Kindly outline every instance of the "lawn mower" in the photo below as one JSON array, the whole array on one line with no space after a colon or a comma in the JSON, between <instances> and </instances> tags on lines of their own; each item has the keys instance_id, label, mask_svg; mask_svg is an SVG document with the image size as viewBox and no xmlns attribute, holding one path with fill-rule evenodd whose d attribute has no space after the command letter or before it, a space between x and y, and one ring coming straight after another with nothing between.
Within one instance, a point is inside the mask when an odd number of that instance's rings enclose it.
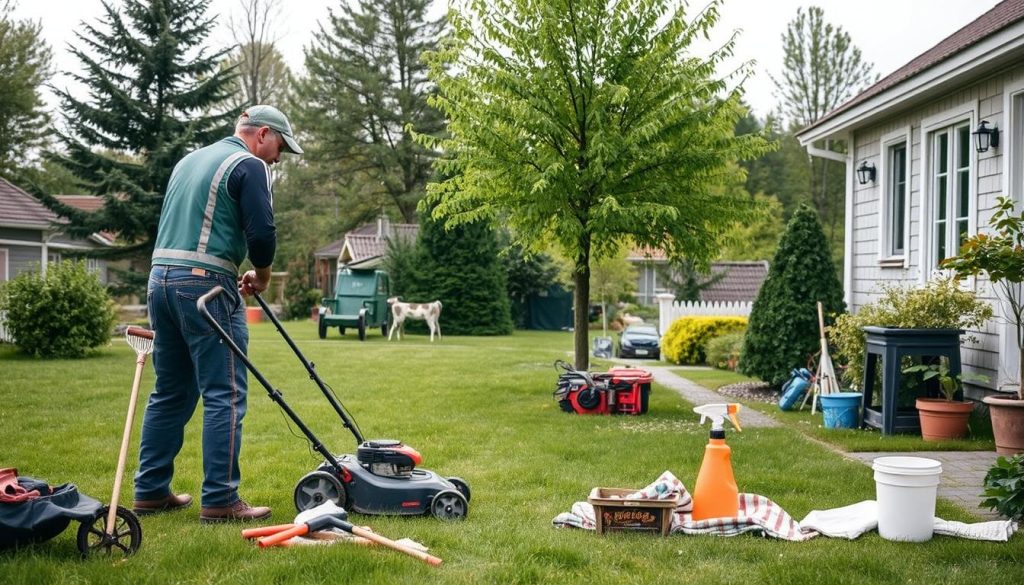
<instances>
[{"instance_id":1,"label":"lawn mower","mask_svg":"<svg viewBox=\"0 0 1024 585\"><path fill-rule=\"evenodd\" d=\"M554 365L559 374L556 390L553 394L561 409L566 412L582 414L624 414L639 415L647 412L653 377L647 370L629 367L614 367L605 372L595 374L578 370L563 360L557 360Z\"/></svg>"},{"instance_id":2,"label":"lawn mower","mask_svg":"<svg viewBox=\"0 0 1024 585\"><path fill-rule=\"evenodd\" d=\"M207 308L224 290L218 285L197 300L198 310L220 338L242 362L310 442L312 448L324 457L324 462L300 479L294 490L294 503L300 513L331 499L342 508L364 514L399 515L432 515L442 520L458 520L467 516L471 490L465 481L457 477L442 477L432 471L415 468L423 459L414 448L392 439L365 440L357 425L330 388L318 375L313 364L306 359L263 299L256 293L254 298L302 363L340 418L344 427L351 431L356 440L357 454L333 455L283 400L282 393L271 385L212 316Z\"/></svg>"}]
</instances>

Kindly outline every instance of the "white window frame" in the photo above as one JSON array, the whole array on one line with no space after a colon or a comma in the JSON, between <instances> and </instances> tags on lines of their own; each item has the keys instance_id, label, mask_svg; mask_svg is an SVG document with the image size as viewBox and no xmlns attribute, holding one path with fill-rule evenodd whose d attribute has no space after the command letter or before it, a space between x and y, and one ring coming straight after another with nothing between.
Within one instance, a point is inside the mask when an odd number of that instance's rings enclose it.
<instances>
[{"instance_id":1,"label":"white window frame","mask_svg":"<svg viewBox=\"0 0 1024 585\"><path fill-rule=\"evenodd\" d=\"M4 282L10 280L9 253L8 249L0 249L0 282Z\"/></svg>"},{"instance_id":2,"label":"white window frame","mask_svg":"<svg viewBox=\"0 0 1024 585\"><path fill-rule=\"evenodd\" d=\"M1005 127L1000 124L1000 148L1003 159L1002 193L1015 201L1017 210L1024 208L1024 79L1005 84L1003 111ZM1018 384L1020 356L1016 340L1016 326L1007 319L1002 319L999 328L999 364L996 383L1000 390L1016 389ZM996 308L998 314L1007 315L1005 302L998 302ZM993 294L998 287L992 286Z\"/></svg>"},{"instance_id":3,"label":"white window frame","mask_svg":"<svg viewBox=\"0 0 1024 585\"><path fill-rule=\"evenodd\" d=\"M934 230L934 197L932 179L932 157L934 146L934 133L966 124L970 132L977 127L977 103L963 105L922 120L921 137L921 164L920 191L922 195L920 210L921 241L920 276L920 284L925 284L932 279L934 275L948 275L948 271L943 271L936 268L938 261L935 252L936 236ZM967 237L977 233L977 154L969 136L968 143L969 148L968 167L968 199L969 203ZM964 280L964 287L973 290L975 285L974 276ZM946 204L951 206L953 199L951 191ZM946 227L949 235L950 226Z\"/></svg>"},{"instance_id":4,"label":"white window frame","mask_svg":"<svg viewBox=\"0 0 1024 585\"><path fill-rule=\"evenodd\" d=\"M879 263L884 267L907 267L910 250L911 166L911 154L912 144L911 127L907 126L897 131L883 135L880 141L879 160L879 172L876 184L881 186L879 229ZM906 151L904 170L906 180L904 200L903 254L894 254L892 250L894 242L891 227L891 219L893 208L893 194L890 189L891 185L891 176L894 171L890 162L890 148L904 144Z\"/></svg>"}]
</instances>

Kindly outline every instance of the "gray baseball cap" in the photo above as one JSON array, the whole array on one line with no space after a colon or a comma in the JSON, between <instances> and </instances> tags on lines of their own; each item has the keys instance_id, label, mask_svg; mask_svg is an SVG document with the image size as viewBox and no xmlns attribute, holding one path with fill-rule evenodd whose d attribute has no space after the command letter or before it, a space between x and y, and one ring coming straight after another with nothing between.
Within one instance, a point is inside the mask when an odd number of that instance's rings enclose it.
<instances>
[{"instance_id":1,"label":"gray baseball cap","mask_svg":"<svg viewBox=\"0 0 1024 585\"><path fill-rule=\"evenodd\" d=\"M281 134L284 140L287 151L296 154L302 154L303 150L297 143L291 126L286 116L275 107L267 105L256 105L245 109L241 115L241 122L246 125L262 127L267 126Z\"/></svg>"}]
</instances>

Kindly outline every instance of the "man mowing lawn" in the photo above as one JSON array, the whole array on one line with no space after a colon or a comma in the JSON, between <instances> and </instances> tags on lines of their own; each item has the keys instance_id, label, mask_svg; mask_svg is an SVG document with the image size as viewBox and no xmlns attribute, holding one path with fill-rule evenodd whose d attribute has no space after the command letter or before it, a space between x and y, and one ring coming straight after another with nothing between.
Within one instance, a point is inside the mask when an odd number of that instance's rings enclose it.
<instances>
[{"instance_id":1,"label":"man mowing lawn","mask_svg":"<svg viewBox=\"0 0 1024 585\"><path fill-rule=\"evenodd\" d=\"M169 181L159 225L147 295L150 323L155 332L154 359L156 382L145 413L135 491L134 512L148 514L189 507L193 498L187 494L174 494L170 487L175 459L182 446L185 425L203 397L203 481L200 518L204 522L265 519L271 515L271 508L251 506L239 497L241 432L247 404L247 372L197 311L196 299L217 285L239 293L219 296L208 308L244 353L249 340L242 297L268 288L276 245L269 166L277 162L282 152L302 153L286 117L274 107L262 105L248 108L237 121L234 135L187 155L176 166ZM247 255L255 268L238 277L238 266Z\"/></svg>"}]
</instances>

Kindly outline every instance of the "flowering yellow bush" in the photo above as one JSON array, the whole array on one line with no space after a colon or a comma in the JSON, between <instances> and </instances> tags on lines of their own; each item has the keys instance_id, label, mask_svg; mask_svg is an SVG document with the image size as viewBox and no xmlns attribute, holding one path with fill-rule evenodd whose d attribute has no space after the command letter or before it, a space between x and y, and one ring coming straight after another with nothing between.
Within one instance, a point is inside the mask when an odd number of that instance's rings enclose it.
<instances>
[{"instance_id":1,"label":"flowering yellow bush","mask_svg":"<svg viewBox=\"0 0 1024 585\"><path fill-rule=\"evenodd\" d=\"M668 360L678 364L700 364L705 362L706 356L706 344L711 340L724 334L745 330L748 321L746 317L732 316L696 316L677 319L671 324L662 341L662 353Z\"/></svg>"}]
</instances>

